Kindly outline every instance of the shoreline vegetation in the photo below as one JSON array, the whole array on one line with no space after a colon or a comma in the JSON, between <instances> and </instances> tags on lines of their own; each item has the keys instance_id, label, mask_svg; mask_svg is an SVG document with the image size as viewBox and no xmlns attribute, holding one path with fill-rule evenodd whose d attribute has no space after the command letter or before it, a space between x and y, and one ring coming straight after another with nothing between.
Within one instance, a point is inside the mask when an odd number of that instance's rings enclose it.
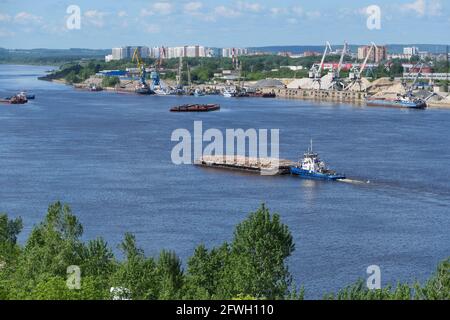
<instances>
[{"instance_id":1,"label":"shoreline vegetation","mask_svg":"<svg viewBox=\"0 0 450 320\"><path fill-rule=\"evenodd\" d=\"M158 258L148 257L138 245L134 235L126 233L119 247L125 259L117 259L108 244L101 238L85 242L81 240L83 227L67 205L57 202L50 205L44 220L33 228L24 245L19 245L16 240L23 227L21 218L9 219L6 214L0 214L0 300L16 299L57 300L104 300L113 299L158 300L174 299L197 300L223 299L260 300L270 299L303 300L308 293L301 287L297 287L288 269L286 260L296 249L288 226L282 223L279 214L270 213L264 204L235 227L232 241L210 249L200 244L188 260L185 268L175 252L162 250ZM399 283L376 290L368 290L363 279L335 293L323 293L323 300L450 300L450 257L437 266L434 274L422 284ZM69 289L67 285L68 266L78 266L81 271L81 285L79 289ZM117 288L111 293L111 287Z\"/></svg>"}]
</instances>

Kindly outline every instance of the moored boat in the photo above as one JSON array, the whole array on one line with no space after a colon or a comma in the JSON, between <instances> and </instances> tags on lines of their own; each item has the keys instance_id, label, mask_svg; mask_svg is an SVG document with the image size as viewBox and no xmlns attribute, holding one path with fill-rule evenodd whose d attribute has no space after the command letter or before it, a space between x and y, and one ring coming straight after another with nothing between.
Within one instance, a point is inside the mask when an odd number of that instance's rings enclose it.
<instances>
[{"instance_id":1,"label":"moored boat","mask_svg":"<svg viewBox=\"0 0 450 320\"><path fill-rule=\"evenodd\" d=\"M227 98L235 97L236 95L237 94L235 89L229 88L225 88L223 91L222 95Z\"/></svg>"},{"instance_id":2,"label":"moored boat","mask_svg":"<svg viewBox=\"0 0 450 320\"><path fill-rule=\"evenodd\" d=\"M401 108L419 109L423 109L427 108L427 104L424 100L417 98L407 96L405 97L399 97L395 99L375 98L370 98L366 99L366 105L369 106L396 107Z\"/></svg>"},{"instance_id":3,"label":"moored boat","mask_svg":"<svg viewBox=\"0 0 450 320\"><path fill-rule=\"evenodd\" d=\"M20 93L15 95L9 98L3 99L5 100L0 100L0 102L4 103L13 104L24 104L28 102L27 95L23 92Z\"/></svg>"},{"instance_id":4,"label":"moored boat","mask_svg":"<svg viewBox=\"0 0 450 320\"><path fill-rule=\"evenodd\" d=\"M135 91L137 94L144 95L152 95L156 93L149 87L149 86L145 84L141 84L140 86L136 87Z\"/></svg>"}]
</instances>

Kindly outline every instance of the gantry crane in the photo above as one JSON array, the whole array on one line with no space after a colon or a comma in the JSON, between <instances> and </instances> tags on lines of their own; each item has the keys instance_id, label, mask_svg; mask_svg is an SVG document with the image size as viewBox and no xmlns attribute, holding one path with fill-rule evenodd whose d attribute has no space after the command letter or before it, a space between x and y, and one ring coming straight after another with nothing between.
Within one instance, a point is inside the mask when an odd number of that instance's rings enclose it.
<instances>
[{"instance_id":1,"label":"gantry crane","mask_svg":"<svg viewBox=\"0 0 450 320\"><path fill-rule=\"evenodd\" d=\"M327 41L326 43L324 52L321 60L320 65L314 64L313 65L310 70L309 75L310 78L314 80L312 86L314 87L317 83L319 91L321 88L321 79L323 67L325 61L326 55L330 52L332 52L332 48L330 43Z\"/></svg>"},{"instance_id":2,"label":"gantry crane","mask_svg":"<svg viewBox=\"0 0 450 320\"><path fill-rule=\"evenodd\" d=\"M332 80L330 85L330 89L338 90L342 90L345 86L342 80L340 75L343 65L345 55L347 52L348 45L347 42L344 42L344 45L340 59L337 69L333 69L332 74Z\"/></svg>"},{"instance_id":3,"label":"gantry crane","mask_svg":"<svg viewBox=\"0 0 450 320\"><path fill-rule=\"evenodd\" d=\"M350 84L344 89L346 90L355 85L358 84L359 86L360 91L364 91L368 88L363 89L362 76L367 66L368 61L373 52L377 50L377 45L373 42L371 42L370 48L364 61L362 65L360 66L353 66L351 70L350 71L349 76Z\"/></svg>"},{"instance_id":4,"label":"gantry crane","mask_svg":"<svg viewBox=\"0 0 450 320\"><path fill-rule=\"evenodd\" d=\"M137 67L140 73L140 84L143 85L147 85L146 82L146 70L145 65L142 60L139 52L138 48L135 48L132 59L132 62L136 62L137 63Z\"/></svg>"},{"instance_id":5,"label":"gantry crane","mask_svg":"<svg viewBox=\"0 0 450 320\"><path fill-rule=\"evenodd\" d=\"M413 83L409 86L407 85L406 80L403 80L402 83L404 87L406 92L406 96L411 97L413 96L413 91L422 73L423 67L424 67L424 63L420 61L415 65L414 66L412 69L417 70L418 67L419 69L417 73L414 78ZM412 76L412 74L410 71L410 75Z\"/></svg>"}]
</instances>

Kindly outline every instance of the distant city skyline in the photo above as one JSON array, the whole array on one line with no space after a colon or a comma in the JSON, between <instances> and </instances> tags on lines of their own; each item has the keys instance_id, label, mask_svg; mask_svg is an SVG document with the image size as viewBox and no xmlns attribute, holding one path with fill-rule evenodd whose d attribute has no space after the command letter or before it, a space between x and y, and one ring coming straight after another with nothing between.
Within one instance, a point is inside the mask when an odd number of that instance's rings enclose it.
<instances>
[{"instance_id":1,"label":"distant city skyline","mask_svg":"<svg viewBox=\"0 0 450 320\"><path fill-rule=\"evenodd\" d=\"M328 41L337 45L346 41L355 44L365 44L373 41L379 44L412 44L423 43L446 44L450 43L450 34L446 31L450 26L450 2L439 0L381 0L301 1L287 0L283 1L267 0L252 1L190 0L159 1L137 0L124 2L76 0L64 1L49 0L31 1L2 0L0 7L0 47L25 49L32 48L110 48L128 45L163 46L201 45L209 47L254 47L292 45L320 45ZM69 15L66 11L70 5L77 5L81 11L81 29L69 30L66 25ZM377 5L381 11L381 29L370 30L367 25L368 16L366 7Z\"/></svg>"}]
</instances>

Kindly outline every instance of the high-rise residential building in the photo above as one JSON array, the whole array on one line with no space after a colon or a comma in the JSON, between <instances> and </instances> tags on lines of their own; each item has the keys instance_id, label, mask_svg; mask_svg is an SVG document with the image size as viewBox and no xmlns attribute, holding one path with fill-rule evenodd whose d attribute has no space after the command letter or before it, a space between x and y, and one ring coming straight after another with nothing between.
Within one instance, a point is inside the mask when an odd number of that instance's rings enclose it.
<instances>
[{"instance_id":1,"label":"high-rise residential building","mask_svg":"<svg viewBox=\"0 0 450 320\"><path fill-rule=\"evenodd\" d=\"M125 48L123 47L119 47L121 48L113 48L112 51L112 60L121 60L127 58L127 53Z\"/></svg>"},{"instance_id":2,"label":"high-rise residential building","mask_svg":"<svg viewBox=\"0 0 450 320\"><path fill-rule=\"evenodd\" d=\"M222 57L227 57L229 58L241 56L248 55L248 49L246 48L223 48L222 51Z\"/></svg>"},{"instance_id":3,"label":"high-rise residential building","mask_svg":"<svg viewBox=\"0 0 450 320\"><path fill-rule=\"evenodd\" d=\"M419 48L417 47L406 47L403 49L403 53L406 55L413 56L417 56L419 53Z\"/></svg>"},{"instance_id":4,"label":"high-rise residential building","mask_svg":"<svg viewBox=\"0 0 450 320\"><path fill-rule=\"evenodd\" d=\"M200 55L200 49L198 45L196 46L185 46L185 56L188 57L199 57Z\"/></svg>"},{"instance_id":5,"label":"high-rise residential building","mask_svg":"<svg viewBox=\"0 0 450 320\"><path fill-rule=\"evenodd\" d=\"M387 59L387 47L385 46L378 46L374 49L373 49L369 57L369 62L373 62L378 63L382 61ZM357 56L359 60L364 60L367 56L368 55L371 48L371 46L363 46L358 48L358 52Z\"/></svg>"},{"instance_id":6,"label":"high-rise residential building","mask_svg":"<svg viewBox=\"0 0 450 320\"><path fill-rule=\"evenodd\" d=\"M140 46L134 47L130 46L126 46L124 47L116 48L112 48L112 60L116 60L131 59L133 55L135 50L137 49L139 53L142 58L146 58L150 57L150 50L148 47L144 46Z\"/></svg>"},{"instance_id":7,"label":"high-rise residential building","mask_svg":"<svg viewBox=\"0 0 450 320\"><path fill-rule=\"evenodd\" d=\"M191 45L189 46L171 47L165 48L165 50L166 54L164 58L169 58L169 59L173 58L186 57L207 57L214 56L214 52L210 49L203 46L195 45Z\"/></svg>"}]
</instances>

